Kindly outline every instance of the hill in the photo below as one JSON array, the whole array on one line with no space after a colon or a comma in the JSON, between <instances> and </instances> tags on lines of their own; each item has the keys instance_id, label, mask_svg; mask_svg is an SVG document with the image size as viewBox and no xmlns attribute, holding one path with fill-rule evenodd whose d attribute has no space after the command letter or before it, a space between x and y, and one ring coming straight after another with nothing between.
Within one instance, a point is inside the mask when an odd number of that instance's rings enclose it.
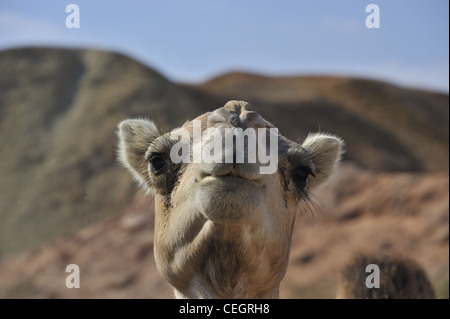
<instances>
[{"instance_id":1,"label":"hill","mask_svg":"<svg viewBox=\"0 0 450 319\"><path fill-rule=\"evenodd\" d=\"M304 136L310 131L320 130L330 131L343 137L347 144L347 159L355 162L368 169L386 171L431 171L448 170L449 118L449 95L398 87L387 83L364 79L320 76L270 77L245 73L229 73L193 87L216 95L251 101L288 136Z\"/></svg>"},{"instance_id":2,"label":"hill","mask_svg":"<svg viewBox=\"0 0 450 319\"><path fill-rule=\"evenodd\" d=\"M423 243L417 257L424 261L429 246L442 245L435 249L442 257L446 246L448 256L448 232L441 235L444 243L427 238L445 232L439 227L448 225L448 95L408 89L369 80L331 77L303 77L273 78L249 74L228 74L199 85L173 83L157 72L123 55L104 51L42 48L25 48L0 52L0 171L0 287L9 287L19 291L30 282L41 291L49 291L55 296L68 296L38 281L36 269L48 271L50 275L59 268L47 269L46 258L55 258L63 263L73 259L86 264L96 259L102 249L110 250L109 260L126 256L120 249L130 249L129 253L145 257L129 264L117 264L120 269L139 267L139 275L124 275L124 282L134 282L143 274L156 285L161 285L156 275L146 268L151 257L151 223L134 235L121 230L121 216L136 214L136 208L143 200L148 214L152 215L151 202L137 191L127 172L117 164L115 152L115 126L120 120L131 117L150 117L165 126L174 127L203 112L217 108L232 99L244 99L257 106L262 115L279 127L281 132L291 139L303 139L309 130L321 129L341 135L347 142L346 162L356 165L365 182L346 187L347 192L334 199L336 207L350 205L347 199L365 207L346 210L324 209L324 213L342 217L347 228L338 220L324 227L341 236L350 236L357 242L360 238L352 233L369 223L374 230L382 232L382 219L371 218L370 206L386 215L398 213L405 206L413 210L423 208L422 213L412 215L405 224L423 222L430 213L442 223L424 224L416 237L409 234L404 242ZM392 202L401 204L384 208L385 197L377 197L393 184L400 189L399 197L390 189ZM92 289L92 295L105 289L100 280ZM417 182L422 187L415 191L403 190ZM295 243L293 257L303 253ZM445 262L434 279L442 277ZM434 195L442 190L447 191L447 197ZM334 242L341 238L326 235L327 239ZM393 216L392 222L401 223L402 218ZM443 175L439 183L433 184L439 174ZM93 271L98 280L104 277ZM410 194L404 200L400 194ZM320 203L328 201L318 196ZM112 292L103 296L117 296ZM118 288L129 284L119 283ZM134 243L137 250L129 248Z\"/></svg>"},{"instance_id":3,"label":"hill","mask_svg":"<svg viewBox=\"0 0 450 319\"><path fill-rule=\"evenodd\" d=\"M116 214L130 202L136 191L126 172L117 165L115 153L116 144L115 127L120 120L130 117L150 117L164 124L180 124L188 117L204 111L193 99L175 84L171 83L158 73L122 55L106 52L86 50L40 49L34 48L0 52L0 146L2 158L0 166L0 255L35 247L44 242L69 233L84 225Z\"/></svg>"}]
</instances>

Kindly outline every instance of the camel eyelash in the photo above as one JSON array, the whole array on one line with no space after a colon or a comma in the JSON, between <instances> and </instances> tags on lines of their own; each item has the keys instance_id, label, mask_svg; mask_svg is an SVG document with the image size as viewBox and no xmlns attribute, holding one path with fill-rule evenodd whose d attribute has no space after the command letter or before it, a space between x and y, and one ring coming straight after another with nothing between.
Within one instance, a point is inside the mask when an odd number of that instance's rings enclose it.
<instances>
[{"instance_id":1,"label":"camel eyelash","mask_svg":"<svg viewBox=\"0 0 450 319\"><path fill-rule=\"evenodd\" d=\"M167 135L162 135L154 140L150 145L147 150L144 157L144 161L146 162L150 161L153 154L165 154L171 150L169 149L173 146L173 141L171 141Z\"/></svg>"}]
</instances>

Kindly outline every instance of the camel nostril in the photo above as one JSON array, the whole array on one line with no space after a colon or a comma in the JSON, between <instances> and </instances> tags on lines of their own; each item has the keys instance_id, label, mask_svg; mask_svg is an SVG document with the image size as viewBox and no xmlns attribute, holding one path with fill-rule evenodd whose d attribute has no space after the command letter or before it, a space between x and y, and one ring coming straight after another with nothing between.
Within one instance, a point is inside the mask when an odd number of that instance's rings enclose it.
<instances>
[{"instance_id":1,"label":"camel nostril","mask_svg":"<svg viewBox=\"0 0 450 319\"><path fill-rule=\"evenodd\" d=\"M233 116L230 116L230 124L235 127L239 127L240 121L239 122L239 117L235 115L231 115Z\"/></svg>"}]
</instances>

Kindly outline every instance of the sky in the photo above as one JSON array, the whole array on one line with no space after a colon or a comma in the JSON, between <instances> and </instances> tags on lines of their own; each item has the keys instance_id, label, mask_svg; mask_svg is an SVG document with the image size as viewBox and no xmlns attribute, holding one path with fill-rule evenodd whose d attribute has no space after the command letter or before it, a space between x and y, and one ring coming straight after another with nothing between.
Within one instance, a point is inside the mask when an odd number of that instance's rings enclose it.
<instances>
[{"instance_id":1,"label":"sky","mask_svg":"<svg viewBox=\"0 0 450 319\"><path fill-rule=\"evenodd\" d=\"M77 47L113 50L127 55L155 69L173 81L186 82L201 82L228 71L246 71L276 76L293 75L340 75L378 79L402 86L427 89L449 93L449 0L340 0L290 1L240 0L170 0L160 1L50 0L28 1L20 0L0 0L0 50L31 46ZM78 5L80 12L80 28L66 28L66 6L72 3ZM377 4L379 9L380 28L367 28L366 19L371 13L365 12L368 4Z\"/></svg>"}]
</instances>

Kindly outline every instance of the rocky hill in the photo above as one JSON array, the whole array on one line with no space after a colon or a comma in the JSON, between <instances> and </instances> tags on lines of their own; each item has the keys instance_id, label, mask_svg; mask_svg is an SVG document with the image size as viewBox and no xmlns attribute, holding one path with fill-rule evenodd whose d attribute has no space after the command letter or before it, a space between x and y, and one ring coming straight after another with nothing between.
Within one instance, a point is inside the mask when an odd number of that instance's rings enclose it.
<instances>
[{"instance_id":1,"label":"rocky hill","mask_svg":"<svg viewBox=\"0 0 450 319\"><path fill-rule=\"evenodd\" d=\"M130 117L148 117L167 127L174 127L201 113L221 106L230 99L244 99L255 105L261 114L280 128L281 133L292 139L302 140L310 130L330 131L343 137L347 143L347 152L342 173L326 190L317 196L324 218L320 227L299 223L296 227L291 264L282 293L286 297L305 297L305 287L319 287L315 296L333 296L333 270L357 243L373 243L374 248L394 248L411 252L425 265L437 287L444 286L448 296L448 185L449 95L408 89L369 80L331 77L304 77L274 78L251 74L231 73L199 85L172 83L157 72L123 55L105 51L39 48L26 48L0 52L0 218L0 297L166 297L172 294L156 272L152 254L152 200L138 192L127 172L118 165L115 156L115 127L118 121ZM68 291L60 281L66 275L61 267L72 262L79 264L85 275L85 289Z\"/></svg>"},{"instance_id":2,"label":"rocky hill","mask_svg":"<svg viewBox=\"0 0 450 319\"><path fill-rule=\"evenodd\" d=\"M80 227L105 217L115 215L129 203L136 190L126 174L117 164L115 153L116 144L115 127L120 120L130 117L150 117L164 124L180 124L188 117L206 110L175 84L171 83L156 72L124 56L108 52L52 49L21 49L0 52L0 136L1 157L0 166L0 255L35 247L46 241L74 231Z\"/></svg>"},{"instance_id":3,"label":"rocky hill","mask_svg":"<svg viewBox=\"0 0 450 319\"><path fill-rule=\"evenodd\" d=\"M449 116L449 95L398 87L390 84L365 79L317 76L285 77L272 77L243 73L229 73L194 87L222 96L224 100L229 97L251 101L287 135L292 137L303 136L309 131L324 130L343 136L347 143L347 160L355 161L365 168L386 171L431 171L448 170Z\"/></svg>"}]
</instances>

